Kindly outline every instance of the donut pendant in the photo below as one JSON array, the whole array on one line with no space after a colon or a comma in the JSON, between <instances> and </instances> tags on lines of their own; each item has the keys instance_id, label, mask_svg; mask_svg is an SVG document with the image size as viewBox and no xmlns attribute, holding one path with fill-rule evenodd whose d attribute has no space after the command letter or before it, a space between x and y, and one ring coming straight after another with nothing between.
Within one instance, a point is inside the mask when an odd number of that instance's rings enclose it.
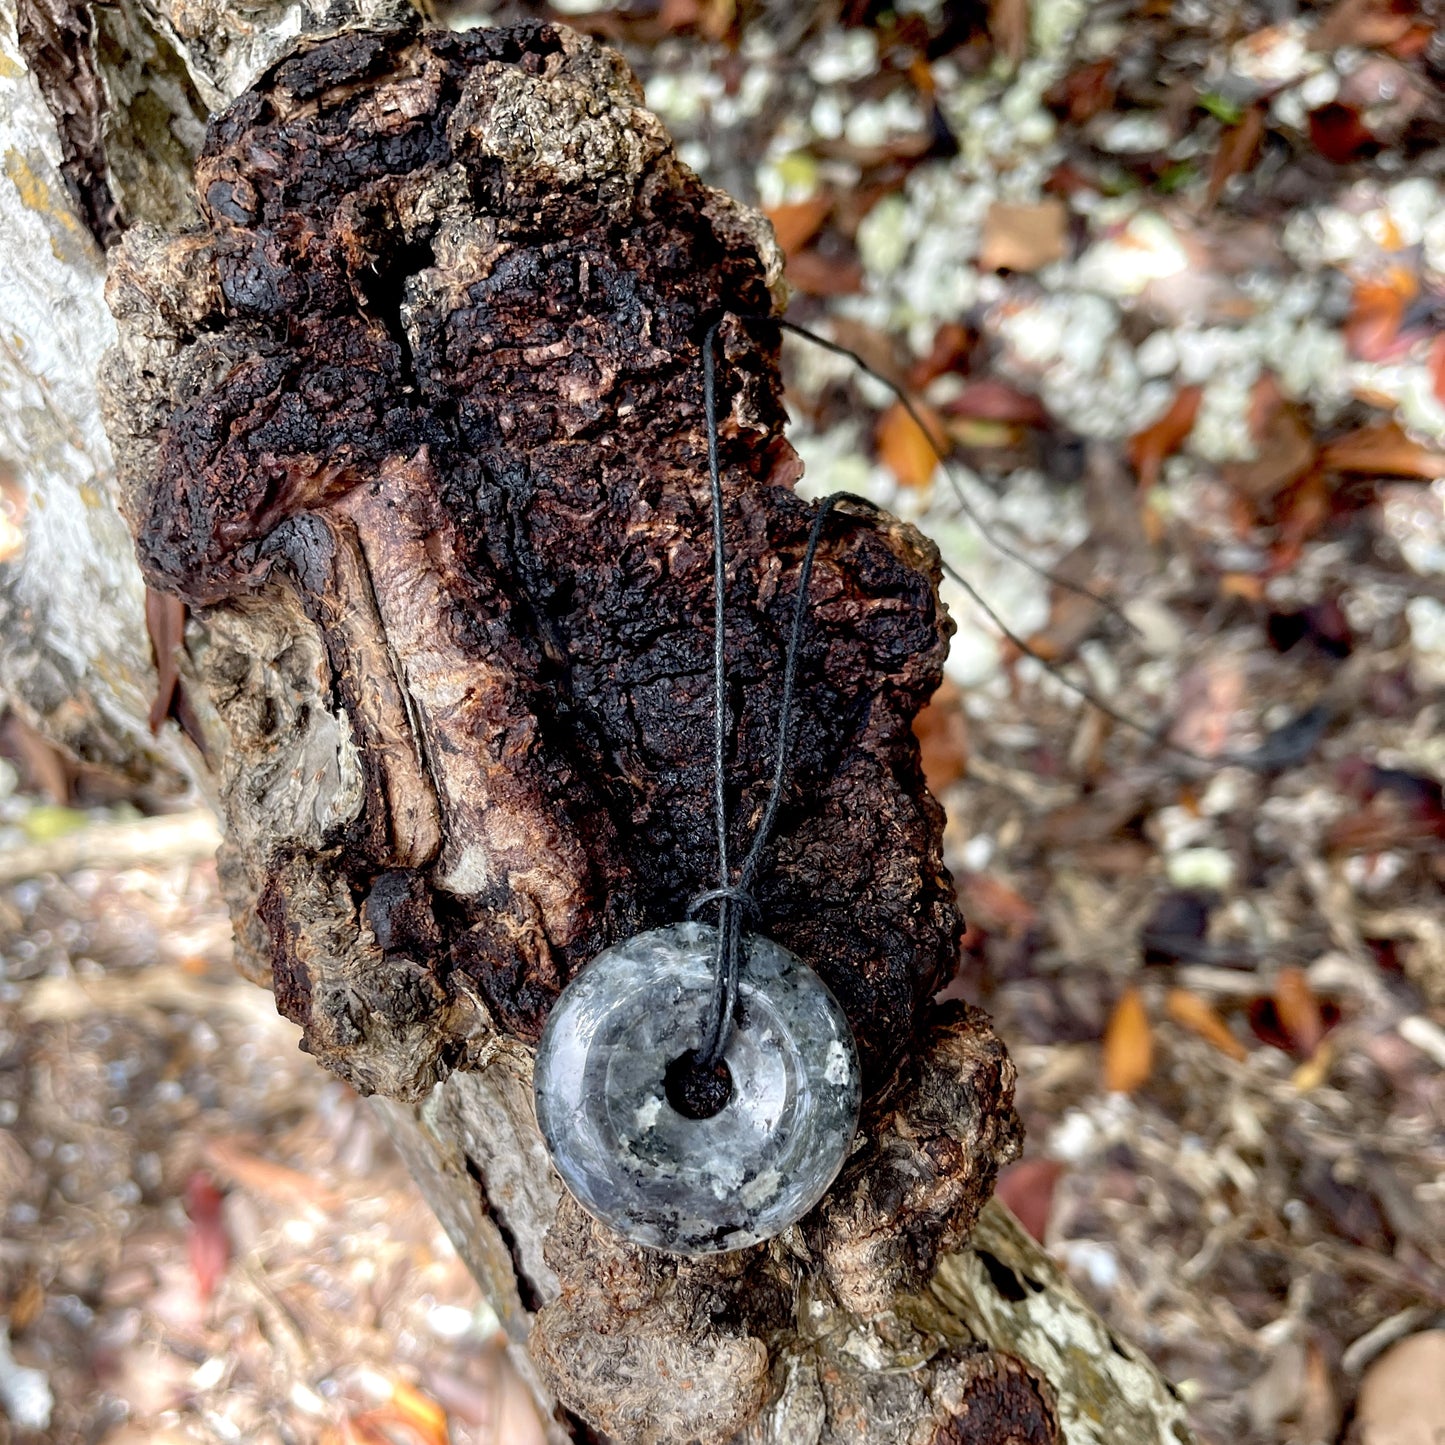
<instances>
[{"instance_id":1,"label":"donut pendant","mask_svg":"<svg viewBox=\"0 0 1445 1445\"><path fill-rule=\"evenodd\" d=\"M634 1242L677 1254L695 1256L740 1249L779 1233L815 1206L841 1168L856 1129L861 1095L859 1061L847 1017L819 976L792 953L759 934L744 936L736 1021L718 1068L705 1075L691 1065L701 1036L713 981L716 929L709 924L686 922L644 932L602 951L564 990L547 1021L536 1055L534 1081L536 1117L555 1166L569 1191L590 1214Z\"/></svg>"}]
</instances>

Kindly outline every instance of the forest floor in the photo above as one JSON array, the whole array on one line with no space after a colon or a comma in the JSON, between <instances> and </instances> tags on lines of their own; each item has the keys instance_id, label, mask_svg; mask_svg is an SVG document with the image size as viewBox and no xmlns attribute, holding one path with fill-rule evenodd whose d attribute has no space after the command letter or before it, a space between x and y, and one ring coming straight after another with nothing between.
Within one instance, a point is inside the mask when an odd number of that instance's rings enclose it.
<instances>
[{"instance_id":1,"label":"forest floor","mask_svg":"<svg viewBox=\"0 0 1445 1445\"><path fill-rule=\"evenodd\" d=\"M1028 1145L1000 1190L1116 1329L1138 1341L1186 1394L1203 1439L1219 1442L1402 1442L1410 1397L1445 1372L1445 417L1445 41L1433 10L1406 0L1192 3L994 0L991 6L841 6L857 22L808 33L809 6L773 6L739 31L733 0L671 0L621 13L567 16L623 46L691 165L774 217L795 291L791 313L918 397L920 420L952 454L950 474L892 392L839 358L790 341L784 351L806 489L862 491L921 526L997 616L949 583L957 632L945 687L919 725L930 779L949 811L948 853L970 928L954 991L991 1010L1018 1066ZM297 1033L229 972L227 928L210 864L194 860L22 879L0 895L0 1301L22 1374L0 1347L0 1385L52 1396L54 1441L436 1439L442 1411L456 1441L525 1440L526 1424L484 1308L365 1107L296 1051ZM0 843L24 845L90 819L17 791L0 803Z\"/></svg>"}]
</instances>

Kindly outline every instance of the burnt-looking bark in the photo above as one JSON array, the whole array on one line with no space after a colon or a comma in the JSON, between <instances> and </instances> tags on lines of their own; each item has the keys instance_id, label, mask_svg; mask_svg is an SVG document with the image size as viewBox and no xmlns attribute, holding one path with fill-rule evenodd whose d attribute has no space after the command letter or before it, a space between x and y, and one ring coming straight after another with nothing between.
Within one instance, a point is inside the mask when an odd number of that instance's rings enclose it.
<instances>
[{"instance_id":1,"label":"burnt-looking bark","mask_svg":"<svg viewBox=\"0 0 1445 1445\"><path fill-rule=\"evenodd\" d=\"M286 60L214 122L196 172L204 225L165 243L147 231L120 249L110 294L128 335L111 380L113 428L127 504L147 582L202 608L290 585L319 631L364 772L364 805L318 839L376 937L380 967L422 965L443 1001L458 977L473 983L499 1026L532 1040L565 980L611 940L680 917L690 897L716 880L709 785L711 578L698 343L716 316L770 312L778 258L762 226L683 168L611 53L546 27L458 34L348 34ZM914 1036L917 1013L954 955L959 925L940 855L940 813L924 789L909 723L937 682L949 623L936 600L936 558L909 529L841 513L830 523L814 577L798 704L800 724L775 857L758 888L769 931L817 967L851 1014L871 1081L880 1083ZM800 467L785 439L772 328L733 321L723 330L723 455L728 495L732 788L737 846L757 821L771 764L781 653L810 511L790 490ZM284 1001L328 1064L356 1075L345 1048L318 1035L288 936L289 861L262 859L263 916ZM438 1070L465 1055L466 1038L436 1032ZM408 924L391 926L392 899L405 896Z\"/></svg>"},{"instance_id":2,"label":"burnt-looking bark","mask_svg":"<svg viewBox=\"0 0 1445 1445\"><path fill-rule=\"evenodd\" d=\"M172 237L138 225L117 250L108 294L121 329L105 387L125 506L147 582L195 608L187 680L228 813L222 873L243 957L322 1061L366 1090L425 1105L403 1144L457 1234L481 1229L476 1268L507 1275L497 1297L561 1403L624 1440L830 1440L852 1420L875 1420L867 1440L1050 1440L1056 1425L1050 1391L1021 1365L940 1334L900 1305L944 1249L961 1246L1019 1138L1011 1066L982 1014L929 1005L960 928L910 722L938 681L949 624L937 598L937 554L911 527L841 508L828 525L811 584L794 756L772 861L756 888L768 931L819 969L850 1013L871 1088L858 1146L821 1209L779 1241L718 1260L680 1261L620 1241L561 1196L530 1119L528 1050L560 988L603 946L640 928L673 921L715 877L710 782L712 580L699 344L722 315L719 369L728 532L729 783L740 850L766 800L782 654L812 509L791 491L801 467L785 439L773 328L740 320L774 308L780 262L769 228L682 167L616 56L561 29L534 26L465 34L358 31L300 49L215 119L196 169L201 224ZM904 1370L856 1368L861 1329L880 1358L913 1361Z\"/></svg>"}]
</instances>

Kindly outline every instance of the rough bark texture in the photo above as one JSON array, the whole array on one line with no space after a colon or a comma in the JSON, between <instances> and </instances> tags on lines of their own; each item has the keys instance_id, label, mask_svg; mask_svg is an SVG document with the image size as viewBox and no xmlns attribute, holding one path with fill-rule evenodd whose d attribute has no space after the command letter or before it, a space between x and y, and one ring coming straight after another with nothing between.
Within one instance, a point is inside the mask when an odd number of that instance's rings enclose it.
<instances>
[{"instance_id":1,"label":"rough bark texture","mask_svg":"<svg viewBox=\"0 0 1445 1445\"><path fill-rule=\"evenodd\" d=\"M930 547L900 524L839 514L820 558L802 697L803 736L764 903L771 930L823 970L848 1007L868 1062L871 1094L857 1151L824 1206L780 1241L720 1261L682 1262L622 1244L562 1198L530 1117L530 1040L569 973L620 933L673 918L712 865L706 808L708 560L697 345L711 315L773 306L778 262L767 228L681 168L615 57L553 29L457 36L362 33L281 58L287 36L394 14L384 3L248 9L165 0L110 9L89 32L109 112L100 132L119 225L192 220L185 170L195 114L258 82L215 126L198 167L199 222L175 238L137 226L115 262L112 299L122 324L110 413L146 579L194 608L179 660L195 729L224 793L228 840L222 861L244 963L304 1025L315 1053L377 1098L401 1149L500 1314L559 1439L585 1437L579 1414L623 1440L1049 1441L1069 1414L1075 1366L1048 1355L1051 1383L991 1343L1033 1360L1040 1339L997 1314L987 1272L960 1306L924 1290L939 1251L962 1247L1016 1138L1011 1067L982 1015L926 1003L958 927L908 724L936 680L945 634ZM766 772L780 645L809 511L793 496L770 336L735 324L725 336L736 815L746 831ZM6 170L63 262L43 287L88 303L69 353L36 375L70 380L53 418L96 416L84 359L108 334L95 309L99 253L65 201L62 159L90 155L77 195L97 194L94 148L66 148L68 92L36 48L21 79L50 178L40 203ZM140 581L87 531L28 536L32 596L46 555L114 566L125 606L80 595L132 651L143 648ZM147 667L89 721L120 757L144 744ZM1148 1373L1139 1431L1073 1439L1163 1440L1178 1405ZM104 524L110 458L96 429L86 457ZM82 679L98 653L92 618L70 665ZM31 632L35 656L51 658L49 623Z\"/></svg>"}]
</instances>

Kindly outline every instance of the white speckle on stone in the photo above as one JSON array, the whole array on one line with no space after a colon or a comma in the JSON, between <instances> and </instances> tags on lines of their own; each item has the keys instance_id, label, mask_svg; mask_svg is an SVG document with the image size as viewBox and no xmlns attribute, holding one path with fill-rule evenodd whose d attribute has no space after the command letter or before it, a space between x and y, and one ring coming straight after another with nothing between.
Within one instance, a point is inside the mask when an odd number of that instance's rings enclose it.
<instances>
[{"instance_id":1,"label":"white speckle on stone","mask_svg":"<svg viewBox=\"0 0 1445 1445\"><path fill-rule=\"evenodd\" d=\"M662 1099L658 1096L652 1096L636 1109L634 1117L636 1126L640 1131L645 1132L655 1125L662 1109Z\"/></svg>"},{"instance_id":2,"label":"white speckle on stone","mask_svg":"<svg viewBox=\"0 0 1445 1445\"><path fill-rule=\"evenodd\" d=\"M781 1182L781 1177L777 1169L769 1168L760 1173L757 1177L742 1186L741 1194L744 1204L751 1209L756 1209L770 1201L778 1192Z\"/></svg>"},{"instance_id":3,"label":"white speckle on stone","mask_svg":"<svg viewBox=\"0 0 1445 1445\"><path fill-rule=\"evenodd\" d=\"M842 1044L836 1040L829 1043L824 1071L824 1078L829 1084L837 1086L844 1084L849 1079L850 1065L848 1055Z\"/></svg>"}]
</instances>

